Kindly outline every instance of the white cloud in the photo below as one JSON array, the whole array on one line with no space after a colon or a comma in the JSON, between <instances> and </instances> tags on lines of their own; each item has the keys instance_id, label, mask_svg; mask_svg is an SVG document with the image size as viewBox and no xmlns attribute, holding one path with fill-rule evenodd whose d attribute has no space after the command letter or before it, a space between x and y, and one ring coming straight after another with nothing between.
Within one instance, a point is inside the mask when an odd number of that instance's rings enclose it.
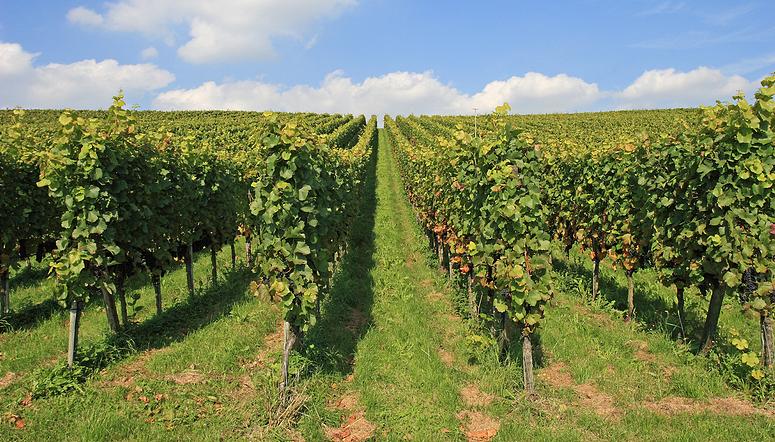
<instances>
[{"instance_id":1,"label":"white cloud","mask_svg":"<svg viewBox=\"0 0 775 442\"><path fill-rule=\"evenodd\" d=\"M717 69L700 67L687 72L670 69L646 71L623 90L601 90L596 84L565 74L550 76L534 72L488 83L478 92L467 94L441 81L430 72L394 72L356 82L339 71L329 74L319 86L298 85L289 87L262 81L229 81L218 83L211 81L190 89L176 89L161 93L153 100L153 107L160 109L214 109L300 111L365 114L472 114L475 106L479 113L489 113L498 105L508 101L515 113L539 113L592 111L613 109L688 107L713 104L717 100L728 100L740 90L751 93L759 84L738 75L728 75Z\"/></svg>"},{"instance_id":2,"label":"white cloud","mask_svg":"<svg viewBox=\"0 0 775 442\"><path fill-rule=\"evenodd\" d=\"M208 82L192 89L179 89L161 93L154 101L154 107L162 109L225 109L332 112L366 114L407 114L411 113L470 114L475 106L485 113L504 102L509 102L515 112L579 111L602 97L596 85L587 83L580 79L563 75L551 77L536 73L529 73L522 77L512 77L506 80L489 83L481 92L469 95L441 82L430 73L395 72L376 77L369 77L358 84L338 71L328 75L319 87L301 85L290 87L258 81L243 81L222 83Z\"/></svg>"},{"instance_id":3,"label":"white cloud","mask_svg":"<svg viewBox=\"0 0 775 442\"><path fill-rule=\"evenodd\" d=\"M265 59L274 56L272 40L278 37L290 37L304 44L306 32L312 29L314 24L324 19L335 17L356 4L356 0L225 0L216 2L209 0L122 0L115 3L108 3L103 15L81 6L69 11L67 16L70 21L81 25L102 27L112 31L136 32L170 42L175 40L175 29L182 25L188 28L189 40L177 49L179 56L190 63L209 63Z\"/></svg>"},{"instance_id":4,"label":"white cloud","mask_svg":"<svg viewBox=\"0 0 775 442\"><path fill-rule=\"evenodd\" d=\"M739 75L728 74L726 70L701 67L685 72L669 69L646 71L622 90L601 90L596 84L565 74L551 76L533 72L487 83L479 92L467 93L439 80L432 72L393 72L356 81L339 71L332 72L318 85L283 85L260 80L207 82L197 87L172 89L156 93L151 105L159 109L213 109L302 111L363 114L472 114L475 107L481 113L487 113L503 102L508 102L516 113L540 113L586 111L609 109L682 107L713 104L717 99L728 100L739 90L751 93L758 84ZM49 107L94 108L108 106L111 97L120 89L124 90L130 103L149 98L149 94L167 87L174 81L175 75L152 64L121 64L115 60L84 60L68 64L35 65L36 54L28 53L20 44L0 42L0 107ZM143 55L150 57L155 48L143 50Z\"/></svg>"},{"instance_id":5,"label":"white cloud","mask_svg":"<svg viewBox=\"0 0 775 442\"><path fill-rule=\"evenodd\" d=\"M85 7L77 7L68 11L67 16L68 21L74 24L89 26L99 26L103 24L103 17L99 14Z\"/></svg>"},{"instance_id":6,"label":"white cloud","mask_svg":"<svg viewBox=\"0 0 775 442\"><path fill-rule=\"evenodd\" d=\"M122 65L115 60L109 59L101 61L91 60L84 60L68 64L53 63L37 67L33 63L35 55L26 52L20 45L11 43L0 43L0 107L55 108L103 108L110 105L110 98L123 88L129 102L139 99L145 94L162 88L174 81L174 75L151 64Z\"/></svg>"},{"instance_id":7,"label":"white cloud","mask_svg":"<svg viewBox=\"0 0 775 442\"><path fill-rule=\"evenodd\" d=\"M646 71L630 85L620 92L616 93L614 97L623 108L638 108L681 107L713 104L717 100L728 100L739 90L750 91L756 87L756 82L752 82L739 75L726 75L720 70L703 67L686 72L679 72L674 69L652 70Z\"/></svg>"},{"instance_id":8,"label":"white cloud","mask_svg":"<svg viewBox=\"0 0 775 442\"><path fill-rule=\"evenodd\" d=\"M157 58L159 54L157 49L156 48L151 46L146 48L141 51L141 58L144 60L149 60Z\"/></svg>"},{"instance_id":9,"label":"white cloud","mask_svg":"<svg viewBox=\"0 0 775 442\"><path fill-rule=\"evenodd\" d=\"M490 110L507 101L514 111L521 113L534 113L563 112L586 109L593 103L601 99L603 95L596 84L589 83L579 78L562 74L551 77L538 73L530 72L521 77L513 76L504 81L494 81L486 85L483 90L470 98L471 103L481 109Z\"/></svg>"},{"instance_id":10,"label":"white cloud","mask_svg":"<svg viewBox=\"0 0 775 442\"><path fill-rule=\"evenodd\" d=\"M6 43L0 42L0 78L7 76L17 75L24 72L32 62L36 55L25 52L21 45L14 43Z\"/></svg>"}]
</instances>

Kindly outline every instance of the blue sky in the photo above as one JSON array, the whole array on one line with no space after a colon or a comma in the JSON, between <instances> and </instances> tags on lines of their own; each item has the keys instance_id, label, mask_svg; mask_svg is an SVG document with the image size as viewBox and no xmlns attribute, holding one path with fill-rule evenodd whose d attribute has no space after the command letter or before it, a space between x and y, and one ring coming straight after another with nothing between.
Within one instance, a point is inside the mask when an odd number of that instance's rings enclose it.
<instances>
[{"instance_id":1,"label":"blue sky","mask_svg":"<svg viewBox=\"0 0 775 442\"><path fill-rule=\"evenodd\" d=\"M0 107L104 107L115 90L126 89L128 102L159 109L215 108L374 113L471 113L473 107L487 109L507 100L517 112L552 112L701 105L731 96L738 88L751 92L762 77L775 69L775 1L579 1L575 2L342 0L224 0L217 2L203 0L23 1L0 0Z\"/></svg>"}]
</instances>

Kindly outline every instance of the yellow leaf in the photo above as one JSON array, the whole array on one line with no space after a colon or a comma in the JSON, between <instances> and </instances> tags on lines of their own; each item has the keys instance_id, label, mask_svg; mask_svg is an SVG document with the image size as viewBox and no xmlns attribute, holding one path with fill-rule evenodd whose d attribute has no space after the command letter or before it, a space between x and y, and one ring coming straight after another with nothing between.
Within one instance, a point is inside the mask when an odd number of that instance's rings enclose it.
<instances>
[{"instance_id":1,"label":"yellow leaf","mask_svg":"<svg viewBox=\"0 0 775 442\"><path fill-rule=\"evenodd\" d=\"M743 338L735 338L730 342L739 350L745 350L749 348L749 345L747 340Z\"/></svg>"},{"instance_id":2,"label":"yellow leaf","mask_svg":"<svg viewBox=\"0 0 775 442\"><path fill-rule=\"evenodd\" d=\"M754 352L748 352L741 355L741 360L742 362L750 367L754 367L758 365L759 364L759 360L758 355Z\"/></svg>"}]
</instances>

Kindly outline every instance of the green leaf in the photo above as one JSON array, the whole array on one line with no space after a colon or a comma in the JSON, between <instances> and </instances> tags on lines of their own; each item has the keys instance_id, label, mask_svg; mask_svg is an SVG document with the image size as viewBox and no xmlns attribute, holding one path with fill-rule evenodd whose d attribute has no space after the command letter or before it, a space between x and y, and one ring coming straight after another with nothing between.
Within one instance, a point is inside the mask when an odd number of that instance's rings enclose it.
<instances>
[{"instance_id":1,"label":"green leaf","mask_svg":"<svg viewBox=\"0 0 775 442\"><path fill-rule=\"evenodd\" d=\"M534 314L536 313L531 313L526 316L524 322L529 325L533 325L537 324L540 320L541 319L540 315Z\"/></svg>"},{"instance_id":2,"label":"green leaf","mask_svg":"<svg viewBox=\"0 0 775 442\"><path fill-rule=\"evenodd\" d=\"M751 303L751 308L757 311L762 311L766 308L767 304L765 300L759 297L756 297Z\"/></svg>"},{"instance_id":3,"label":"green leaf","mask_svg":"<svg viewBox=\"0 0 775 442\"><path fill-rule=\"evenodd\" d=\"M725 207L729 206L737 200L735 199L737 199L735 194L731 192L727 192L718 197L717 203L719 207Z\"/></svg>"},{"instance_id":4,"label":"green leaf","mask_svg":"<svg viewBox=\"0 0 775 442\"><path fill-rule=\"evenodd\" d=\"M306 200L310 190L311 190L311 186L307 185L305 185L300 189L299 190L299 199L300 201L304 201Z\"/></svg>"},{"instance_id":5,"label":"green leaf","mask_svg":"<svg viewBox=\"0 0 775 442\"><path fill-rule=\"evenodd\" d=\"M741 282L741 277L737 272L733 271L727 271L723 276L723 280L727 287L733 288L739 286Z\"/></svg>"}]
</instances>

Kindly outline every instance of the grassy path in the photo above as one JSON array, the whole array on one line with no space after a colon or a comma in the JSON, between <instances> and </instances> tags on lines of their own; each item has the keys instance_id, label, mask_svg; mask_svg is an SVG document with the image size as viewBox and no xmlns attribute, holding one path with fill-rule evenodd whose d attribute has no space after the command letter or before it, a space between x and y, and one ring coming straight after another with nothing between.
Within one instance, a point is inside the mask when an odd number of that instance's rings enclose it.
<instances>
[{"instance_id":1,"label":"grassy path","mask_svg":"<svg viewBox=\"0 0 775 442\"><path fill-rule=\"evenodd\" d=\"M438 274L427 265L422 247L424 243L414 225L384 133L380 133L380 144L377 171L376 249L375 253L377 265L374 270L375 298L373 309L373 326L360 344L356 357L355 384L367 409L367 415L380 426L390 429L391 437L400 438L406 434L412 434L419 440L428 440L447 432L455 431L458 425L455 416L461 407L459 395L459 375L448 365L455 349L445 347L445 334L461 335L458 330L461 326L444 304L435 297Z\"/></svg>"},{"instance_id":2,"label":"grassy path","mask_svg":"<svg viewBox=\"0 0 775 442\"><path fill-rule=\"evenodd\" d=\"M411 210L406 202L384 133L380 132L375 182L367 183L370 194L353 237L354 245L335 284L331 299L324 312L324 324L312 331L312 342L317 346L328 349L340 363L335 363L328 369L324 368L307 383L307 393L311 397L308 411L299 426L310 441L325 437L336 438L354 431L373 435L380 440L401 440L405 437L413 437L417 440L434 440L451 437L461 439L457 415L462 408L460 395L461 377L458 368L460 337L464 335L463 326L439 290L444 284L442 276L427 264L422 239L413 221Z\"/></svg>"}]
</instances>

